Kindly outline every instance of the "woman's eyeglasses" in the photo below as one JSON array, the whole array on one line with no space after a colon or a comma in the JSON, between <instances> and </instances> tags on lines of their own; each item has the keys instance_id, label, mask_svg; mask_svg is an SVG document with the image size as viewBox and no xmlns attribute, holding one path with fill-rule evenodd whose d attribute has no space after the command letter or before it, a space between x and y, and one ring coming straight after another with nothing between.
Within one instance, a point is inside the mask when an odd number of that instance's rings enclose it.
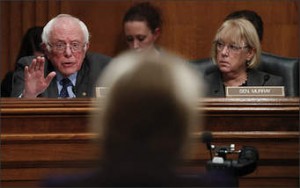
<instances>
[{"instance_id":1,"label":"woman's eyeglasses","mask_svg":"<svg viewBox=\"0 0 300 188\"><path fill-rule=\"evenodd\" d=\"M249 48L249 46L247 45L243 46L239 46L232 44L226 44L220 41L216 41L215 44L216 42L216 48L218 52L223 51L226 46L227 48L228 53L232 52L233 53L239 53L242 49Z\"/></svg>"}]
</instances>

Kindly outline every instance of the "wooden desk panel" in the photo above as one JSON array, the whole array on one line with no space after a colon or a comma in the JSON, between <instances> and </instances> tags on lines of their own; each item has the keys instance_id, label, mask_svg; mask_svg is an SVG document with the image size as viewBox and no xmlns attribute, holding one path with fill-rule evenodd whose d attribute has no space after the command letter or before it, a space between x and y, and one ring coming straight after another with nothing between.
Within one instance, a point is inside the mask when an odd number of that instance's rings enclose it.
<instances>
[{"instance_id":1,"label":"wooden desk panel","mask_svg":"<svg viewBox=\"0 0 300 188\"><path fill-rule=\"evenodd\" d=\"M37 185L40 178L52 173L68 173L91 169L95 166L97 156L102 154L97 152L97 146L93 142L95 135L88 130L88 120L95 109L91 105L95 99L73 99L65 101L52 99L31 100L13 99L2 99L1 116L1 186ZM241 187L299 187L299 98L263 99L218 99L205 99L205 129L213 131L213 144L222 145L236 144L238 150L244 145L254 146L258 149L260 156L259 166L255 172L241 178L240 183ZM204 165L209 158L209 154L200 138L200 132L196 132L191 152L186 160L185 168L189 171L200 172L204 170Z\"/></svg>"}]
</instances>

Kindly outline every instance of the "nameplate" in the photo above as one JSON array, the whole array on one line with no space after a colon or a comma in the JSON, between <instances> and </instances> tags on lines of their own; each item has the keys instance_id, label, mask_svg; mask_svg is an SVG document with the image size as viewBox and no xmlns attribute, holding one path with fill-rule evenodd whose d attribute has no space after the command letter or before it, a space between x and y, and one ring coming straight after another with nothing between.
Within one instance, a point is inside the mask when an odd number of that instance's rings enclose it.
<instances>
[{"instance_id":1,"label":"nameplate","mask_svg":"<svg viewBox=\"0 0 300 188\"><path fill-rule=\"evenodd\" d=\"M285 96L284 87L285 86L243 86L241 87L226 87L226 97L283 97Z\"/></svg>"},{"instance_id":2,"label":"nameplate","mask_svg":"<svg viewBox=\"0 0 300 188\"><path fill-rule=\"evenodd\" d=\"M97 99L99 97L103 97L107 95L108 89L107 87L97 87L95 88L96 94Z\"/></svg>"}]
</instances>

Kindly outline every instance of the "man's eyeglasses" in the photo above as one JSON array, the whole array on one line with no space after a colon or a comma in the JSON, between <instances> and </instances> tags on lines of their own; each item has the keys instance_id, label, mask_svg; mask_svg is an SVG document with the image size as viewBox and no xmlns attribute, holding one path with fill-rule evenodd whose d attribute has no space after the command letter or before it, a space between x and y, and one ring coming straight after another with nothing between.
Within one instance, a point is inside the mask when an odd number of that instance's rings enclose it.
<instances>
[{"instance_id":1,"label":"man's eyeglasses","mask_svg":"<svg viewBox=\"0 0 300 188\"><path fill-rule=\"evenodd\" d=\"M67 44L63 42L60 42L56 43L53 44L49 43L47 44L56 52L62 53L66 51L67 45L69 45L70 50L73 52L78 52L82 50L85 45L86 44L83 44L79 42L70 42L72 43Z\"/></svg>"},{"instance_id":2,"label":"man's eyeglasses","mask_svg":"<svg viewBox=\"0 0 300 188\"><path fill-rule=\"evenodd\" d=\"M248 48L250 47L247 45L243 46L239 46L232 44L228 44L226 45L225 43L218 41L214 42L216 43L216 48L218 52L223 51L223 49L227 46L228 53L232 52L235 53L239 53L241 49Z\"/></svg>"}]
</instances>

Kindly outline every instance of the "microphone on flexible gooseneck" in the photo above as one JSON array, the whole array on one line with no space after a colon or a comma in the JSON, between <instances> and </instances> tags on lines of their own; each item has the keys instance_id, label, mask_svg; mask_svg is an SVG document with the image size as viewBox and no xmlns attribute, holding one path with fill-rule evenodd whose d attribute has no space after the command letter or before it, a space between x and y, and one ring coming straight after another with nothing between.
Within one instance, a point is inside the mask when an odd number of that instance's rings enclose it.
<instances>
[{"instance_id":1,"label":"microphone on flexible gooseneck","mask_svg":"<svg viewBox=\"0 0 300 188\"><path fill-rule=\"evenodd\" d=\"M270 75L266 74L265 76L264 74L264 78L262 86L265 86L266 82L270 79Z\"/></svg>"},{"instance_id":2,"label":"microphone on flexible gooseneck","mask_svg":"<svg viewBox=\"0 0 300 188\"><path fill-rule=\"evenodd\" d=\"M258 151L255 147L249 146L243 146L239 151L235 150L235 144L230 144L230 146L216 146L211 144L213 138L211 133L209 132L203 132L202 135L202 142L206 144L207 148L210 152L211 158L212 159L207 162L206 168L209 170L217 169L220 170L229 170L233 172L235 176L243 176L251 173L256 170L258 159L259 161L259 155ZM238 158L237 160L231 159L227 159L227 154L238 154ZM212 152L214 152L214 156L213 157Z\"/></svg>"}]
</instances>

